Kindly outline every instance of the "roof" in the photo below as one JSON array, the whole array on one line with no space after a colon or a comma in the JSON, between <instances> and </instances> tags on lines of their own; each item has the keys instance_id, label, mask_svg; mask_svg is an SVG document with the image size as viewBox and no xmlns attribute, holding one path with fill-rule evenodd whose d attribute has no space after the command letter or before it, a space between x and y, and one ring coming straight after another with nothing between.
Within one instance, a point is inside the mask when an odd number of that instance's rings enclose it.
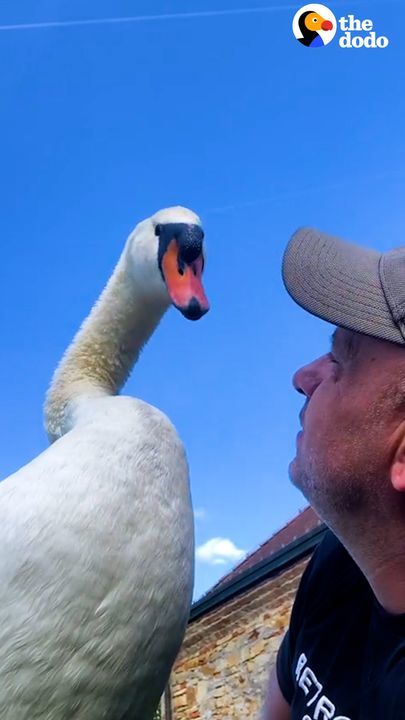
<instances>
[{"instance_id":1,"label":"roof","mask_svg":"<svg viewBox=\"0 0 405 720\"><path fill-rule=\"evenodd\" d=\"M227 584L238 576L274 554L294 541L323 524L312 508L308 506L254 551L243 560L231 571L217 582L210 590L208 594L214 592L223 585Z\"/></svg>"},{"instance_id":2,"label":"roof","mask_svg":"<svg viewBox=\"0 0 405 720\"><path fill-rule=\"evenodd\" d=\"M207 593L192 605L189 622L191 623L218 607L271 577L276 575L313 551L322 539L326 531L326 527L312 509L308 507L240 563L229 573L224 577Z\"/></svg>"}]
</instances>

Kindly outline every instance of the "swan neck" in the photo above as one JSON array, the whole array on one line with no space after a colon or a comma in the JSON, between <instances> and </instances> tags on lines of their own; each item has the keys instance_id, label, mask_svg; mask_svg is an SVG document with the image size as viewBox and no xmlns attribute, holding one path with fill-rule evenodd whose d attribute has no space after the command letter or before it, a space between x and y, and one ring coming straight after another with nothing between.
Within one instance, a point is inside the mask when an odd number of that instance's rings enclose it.
<instances>
[{"instance_id":1,"label":"swan neck","mask_svg":"<svg viewBox=\"0 0 405 720\"><path fill-rule=\"evenodd\" d=\"M45 407L45 424L49 437L53 441L67 432L73 425L74 409L80 399L117 394L127 379L134 364L138 358L140 351L151 335L170 303L162 297L149 294L137 287L128 260L128 254L125 249L107 285L60 362L48 392Z\"/></svg>"}]
</instances>

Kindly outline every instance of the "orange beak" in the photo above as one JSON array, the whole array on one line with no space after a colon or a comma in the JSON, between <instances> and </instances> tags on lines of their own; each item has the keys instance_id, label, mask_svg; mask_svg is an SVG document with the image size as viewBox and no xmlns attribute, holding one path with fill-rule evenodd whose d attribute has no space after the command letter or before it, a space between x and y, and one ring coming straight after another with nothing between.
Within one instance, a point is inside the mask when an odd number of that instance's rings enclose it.
<instances>
[{"instance_id":1,"label":"orange beak","mask_svg":"<svg viewBox=\"0 0 405 720\"><path fill-rule=\"evenodd\" d=\"M169 244L163 256L161 264L162 273L171 299L176 308L178 308L186 318L193 320L200 319L209 309L209 304L204 291L201 280L203 268L203 257L201 255L191 263L186 263L181 259L180 250L176 240L173 239Z\"/></svg>"}]
</instances>

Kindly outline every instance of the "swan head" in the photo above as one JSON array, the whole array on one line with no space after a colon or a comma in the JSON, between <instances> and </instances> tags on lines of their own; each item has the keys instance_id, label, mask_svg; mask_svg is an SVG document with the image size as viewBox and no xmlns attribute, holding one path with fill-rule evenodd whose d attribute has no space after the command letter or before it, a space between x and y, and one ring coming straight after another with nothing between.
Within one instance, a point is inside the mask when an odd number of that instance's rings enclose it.
<instances>
[{"instance_id":1,"label":"swan head","mask_svg":"<svg viewBox=\"0 0 405 720\"><path fill-rule=\"evenodd\" d=\"M196 320L202 317L210 308L202 284L202 277L204 266L204 235L199 217L189 209L181 207L172 207L159 211L151 217L138 224L129 239L128 252L136 285L147 297L154 297L161 302L174 305L187 319Z\"/></svg>"}]
</instances>

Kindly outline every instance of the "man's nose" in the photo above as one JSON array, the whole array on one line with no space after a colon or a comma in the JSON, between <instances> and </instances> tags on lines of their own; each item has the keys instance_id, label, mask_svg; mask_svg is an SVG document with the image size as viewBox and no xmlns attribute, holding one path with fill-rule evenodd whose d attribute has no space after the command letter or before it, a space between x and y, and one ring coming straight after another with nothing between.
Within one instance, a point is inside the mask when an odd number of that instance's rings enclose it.
<instances>
[{"instance_id":1,"label":"man's nose","mask_svg":"<svg viewBox=\"0 0 405 720\"><path fill-rule=\"evenodd\" d=\"M297 370L293 377L293 385L296 390L307 397L310 398L323 379L323 375L322 370L325 363L326 356L322 356L322 357L303 367Z\"/></svg>"}]
</instances>

